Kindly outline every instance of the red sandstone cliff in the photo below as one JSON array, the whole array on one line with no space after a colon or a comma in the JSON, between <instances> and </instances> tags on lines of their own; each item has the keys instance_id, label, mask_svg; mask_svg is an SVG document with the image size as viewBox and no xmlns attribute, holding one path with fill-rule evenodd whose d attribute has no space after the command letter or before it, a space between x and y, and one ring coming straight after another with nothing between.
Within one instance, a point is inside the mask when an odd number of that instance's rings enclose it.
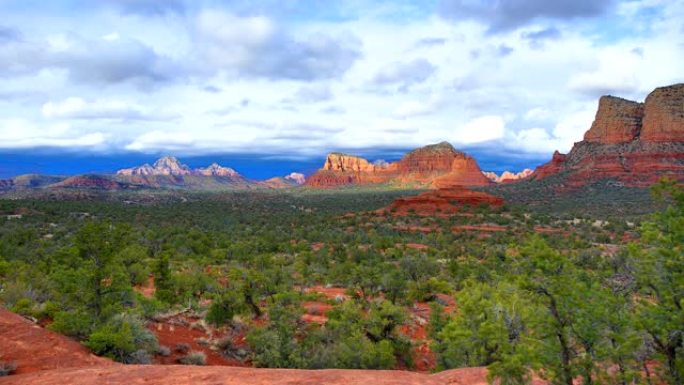
<instances>
[{"instance_id":1,"label":"red sandstone cliff","mask_svg":"<svg viewBox=\"0 0 684 385\"><path fill-rule=\"evenodd\" d=\"M443 188L459 186L484 186L492 183L483 175L476 161L466 154L455 150L447 141L437 144L423 147L410 152L397 162L389 163L381 162L371 163L365 159L355 156L337 153L329 154L322 168L312 176L307 179L306 185L312 187L334 187L348 185L381 184L386 183L402 186L420 186L432 188Z\"/></svg>"},{"instance_id":2,"label":"red sandstone cliff","mask_svg":"<svg viewBox=\"0 0 684 385\"><path fill-rule=\"evenodd\" d=\"M541 180L553 175L561 175L564 184L569 187L577 187L590 182L606 179L616 180L628 186L644 187L653 184L663 177L684 181L684 83L658 88L648 95L643 104L609 96L601 97L595 120L581 142L576 143L567 155L556 152L550 162L537 168L531 178Z\"/></svg>"}]
</instances>

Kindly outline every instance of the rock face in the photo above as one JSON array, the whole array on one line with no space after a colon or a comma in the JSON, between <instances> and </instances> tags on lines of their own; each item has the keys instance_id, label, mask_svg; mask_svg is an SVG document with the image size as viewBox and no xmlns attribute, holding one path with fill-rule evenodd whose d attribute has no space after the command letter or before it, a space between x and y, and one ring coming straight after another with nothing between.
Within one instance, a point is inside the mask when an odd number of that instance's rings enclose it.
<instances>
[{"instance_id":1,"label":"rock face","mask_svg":"<svg viewBox=\"0 0 684 385\"><path fill-rule=\"evenodd\" d=\"M529 177L534 171L530 169L524 169L522 172L514 173L509 171L505 171L500 175L498 175L494 172L483 172L484 175L494 183L511 183Z\"/></svg>"},{"instance_id":2,"label":"rock face","mask_svg":"<svg viewBox=\"0 0 684 385\"><path fill-rule=\"evenodd\" d=\"M599 105L594 122L589 130L584 134L584 140L588 142L611 144L629 142L639 135L641 128L644 112L644 108L643 104L612 96L602 96L599 101Z\"/></svg>"},{"instance_id":3,"label":"rock face","mask_svg":"<svg viewBox=\"0 0 684 385\"><path fill-rule=\"evenodd\" d=\"M214 163L206 168L200 168L194 171L193 174L203 176L228 177L238 177L240 176L234 169L220 166L216 163Z\"/></svg>"},{"instance_id":4,"label":"rock face","mask_svg":"<svg viewBox=\"0 0 684 385\"><path fill-rule=\"evenodd\" d=\"M463 206L477 206L483 204L491 206L500 206L504 204L504 199L482 192L469 190L464 188L454 188L450 189L440 189L423 193L416 196L397 198L387 209L395 215L406 215L412 213L419 215L423 215L432 216L441 214L445 215L452 214L462 210Z\"/></svg>"},{"instance_id":5,"label":"rock face","mask_svg":"<svg viewBox=\"0 0 684 385\"><path fill-rule=\"evenodd\" d=\"M641 140L649 142L684 142L684 83L670 86L657 88L646 98L641 136Z\"/></svg>"},{"instance_id":6,"label":"rock face","mask_svg":"<svg viewBox=\"0 0 684 385\"><path fill-rule=\"evenodd\" d=\"M561 174L563 185L567 187L578 187L591 182L607 179L617 181L627 186L644 187L651 185L664 176L684 182L684 83L658 88L648 95L644 103L638 103L618 98L606 96L600 99L598 111L594 122L582 141L575 144L567 156L556 152L550 162L537 168L531 178L537 180L541 180L553 175Z\"/></svg>"},{"instance_id":7,"label":"rock face","mask_svg":"<svg viewBox=\"0 0 684 385\"><path fill-rule=\"evenodd\" d=\"M124 175L129 176L138 175L142 176L157 175L174 175L179 176L192 174L190 170L187 166L182 164L174 157L167 156L156 161L153 166L146 164L142 166L126 169L119 170L116 175Z\"/></svg>"},{"instance_id":8,"label":"rock face","mask_svg":"<svg viewBox=\"0 0 684 385\"><path fill-rule=\"evenodd\" d=\"M158 159L152 166L148 164L137 167L119 170L116 174L117 181L135 185L153 188L165 187L198 189L203 190L211 190L229 187L250 187L254 183L249 181L233 169L214 163L205 168L191 169L174 157L169 156Z\"/></svg>"},{"instance_id":9,"label":"rock face","mask_svg":"<svg viewBox=\"0 0 684 385\"><path fill-rule=\"evenodd\" d=\"M306 185L312 187L335 187L347 185L388 184L403 186L418 186L434 188L443 188L457 186L483 186L491 183L482 173L475 160L469 156L456 150L447 141L437 144L426 146L410 152L397 162L389 163L382 161L372 163L362 158L350 155L335 153L329 154L322 168L307 180Z\"/></svg>"}]
</instances>

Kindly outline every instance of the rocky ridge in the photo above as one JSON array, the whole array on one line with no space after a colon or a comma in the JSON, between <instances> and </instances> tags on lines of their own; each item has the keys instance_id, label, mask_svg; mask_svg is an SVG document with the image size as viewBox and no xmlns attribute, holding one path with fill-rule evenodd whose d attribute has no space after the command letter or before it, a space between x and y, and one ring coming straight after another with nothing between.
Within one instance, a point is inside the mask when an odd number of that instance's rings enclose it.
<instances>
[{"instance_id":1,"label":"rocky ridge","mask_svg":"<svg viewBox=\"0 0 684 385\"><path fill-rule=\"evenodd\" d=\"M484 186L492 183L482 173L476 161L465 153L456 150L447 141L436 144L430 145L411 151L398 161L390 163L380 161L372 163L362 157L338 153L330 153L327 157L322 168L313 175L307 179L306 186L320 188L356 185L388 184L402 186L416 186L432 188L445 188L457 186Z\"/></svg>"},{"instance_id":2,"label":"rocky ridge","mask_svg":"<svg viewBox=\"0 0 684 385\"><path fill-rule=\"evenodd\" d=\"M141 166L119 170L115 175L126 176L191 176L189 175L212 177L210 176L221 177L242 178L239 173L230 168L223 167L216 163L214 163L205 168L191 169L186 165L181 163L177 158L170 156L165 156L156 161L153 165L145 164Z\"/></svg>"},{"instance_id":3,"label":"rocky ridge","mask_svg":"<svg viewBox=\"0 0 684 385\"><path fill-rule=\"evenodd\" d=\"M537 168L530 178L534 180L542 180L549 176L557 174L563 175L563 188L573 188L604 179L614 180L626 186L645 187L657 182L663 176L684 182L684 83L658 88L648 95L644 103L638 103L610 96L601 97L595 119L591 127L586 133L583 141L575 143L571 151L566 155L555 152L551 161Z\"/></svg>"}]
</instances>

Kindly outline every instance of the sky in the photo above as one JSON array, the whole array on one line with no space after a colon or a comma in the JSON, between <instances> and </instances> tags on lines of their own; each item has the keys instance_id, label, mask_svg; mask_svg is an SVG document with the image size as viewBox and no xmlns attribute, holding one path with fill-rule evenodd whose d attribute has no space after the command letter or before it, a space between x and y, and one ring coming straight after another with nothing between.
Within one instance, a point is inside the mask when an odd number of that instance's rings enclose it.
<instances>
[{"instance_id":1,"label":"sky","mask_svg":"<svg viewBox=\"0 0 684 385\"><path fill-rule=\"evenodd\" d=\"M30 172L61 174L107 172L151 161L162 155L174 155L192 166L205 166L216 160L252 178L267 178L295 171L311 173L322 163L328 151L341 151L377 159L394 160L407 150L446 140L475 157L485 171L519 170L546 162L555 149L566 153L591 125L600 95L609 94L640 101L655 87L684 81L684 0L477 0L371 1L349 0L50 0L0 0L0 150L0 178Z\"/></svg>"}]
</instances>

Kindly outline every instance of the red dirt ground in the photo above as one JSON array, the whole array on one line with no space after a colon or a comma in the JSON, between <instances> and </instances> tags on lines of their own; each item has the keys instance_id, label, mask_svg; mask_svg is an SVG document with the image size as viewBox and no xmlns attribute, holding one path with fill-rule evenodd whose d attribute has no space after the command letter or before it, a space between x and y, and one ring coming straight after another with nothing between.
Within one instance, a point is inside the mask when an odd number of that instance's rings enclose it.
<instances>
[{"instance_id":1,"label":"red dirt ground","mask_svg":"<svg viewBox=\"0 0 684 385\"><path fill-rule=\"evenodd\" d=\"M155 295L156 289L154 281L154 276L150 275L147 280L144 286L137 286L133 289L138 292L147 298L151 298Z\"/></svg>"},{"instance_id":2,"label":"red dirt ground","mask_svg":"<svg viewBox=\"0 0 684 385\"><path fill-rule=\"evenodd\" d=\"M417 243L406 243L404 246L408 248L419 250L424 250L429 249L429 246L423 244Z\"/></svg>"},{"instance_id":3,"label":"red dirt ground","mask_svg":"<svg viewBox=\"0 0 684 385\"><path fill-rule=\"evenodd\" d=\"M16 314L0 308L0 360L10 362L16 362L17 366L16 374L20 374L52 369L91 366L104 366L114 364L110 360L94 356L81 344L64 336L47 330Z\"/></svg>"},{"instance_id":4,"label":"red dirt ground","mask_svg":"<svg viewBox=\"0 0 684 385\"><path fill-rule=\"evenodd\" d=\"M313 370L265 369L183 366L169 366L149 365L145 366L129 365L114 365L103 367L53 370L33 373L21 376L7 377L0 380L0 384L23 384L42 385L65 384L80 385L89 384L164 385L187 384L261 385L436 385L487 385L485 368L470 368L451 370L432 375L401 371L351 370ZM535 380L535 385L540 385L543 383Z\"/></svg>"},{"instance_id":5,"label":"red dirt ground","mask_svg":"<svg viewBox=\"0 0 684 385\"><path fill-rule=\"evenodd\" d=\"M192 328L191 325L200 320L183 316L179 316L160 322L153 322L148 325L148 329L152 331L157 337L160 345L168 346L171 350L171 355L167 357L155 355L155 363L169 365L177 363L177 359L182 357L184 354L176 351L175 347L182 342L190 345L190 350L195 351L201 351L205 353L207 360L207 365L240 366L250 366L250 363L224 357L218 352L211 349L210 345L198 343L201 339L208 340L218 340L226 336L230 336L235 346L244 346L246 343L244 339L244 333L237 335L233 335L210 328L206 330L198 327Z\"/></svg>"}]
</instances>

